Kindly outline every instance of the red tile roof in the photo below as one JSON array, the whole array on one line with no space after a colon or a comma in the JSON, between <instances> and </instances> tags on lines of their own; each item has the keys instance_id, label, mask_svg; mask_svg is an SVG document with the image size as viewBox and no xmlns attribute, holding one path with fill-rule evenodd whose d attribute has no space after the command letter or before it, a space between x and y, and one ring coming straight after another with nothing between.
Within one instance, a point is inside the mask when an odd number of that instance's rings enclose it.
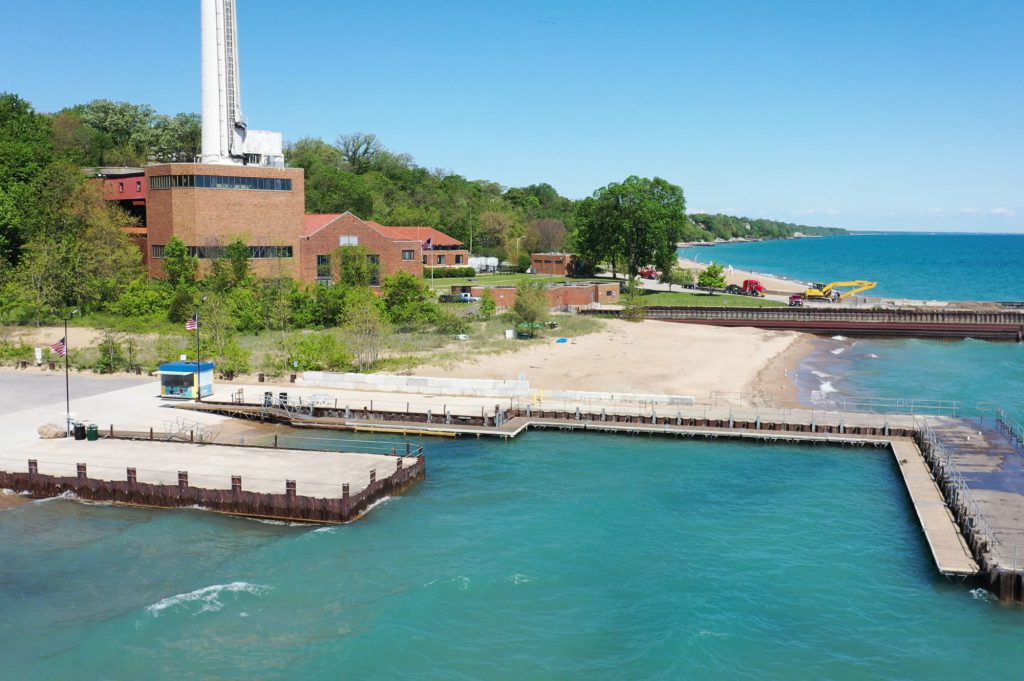
<instances>
[{"instance_id":1,"label":"red tile roof","mask_svg":"<svg viewBox=\"0 0 1024 681\"><path fill-rule=\"evenodd\" d=\"M425 242L429 238L434 246L460 246L464 244L452 237L431 227L423 226L406 226L398 227L377 225L377 223L371 223L383 233L397 240Z\"/></svg>"},{"instance_id":2,"label":"red tile roof","mask_svg":"<svg viewBox=\"0 0 1024 681\"><path fill-rule=\"evenodd\" d=\"M425 226L411 226L395 227L383 226L376 222L362 220L349 212L342 214L305 214L303 237L309 237L336 221L356 221L370 227L385 236L397 241L406 241L423 243L430 239L433 246L462 246L463 243L433 228Z\"/></svg>"},{"instance_id":3,"label":"red tile roof","mask_svg":"<svg viewBox=\"0 0 1024 681\"><path fill-rule=\"evenodd\" d=\"M303 236L309 237L314 234L327 225L341 217L341 214L306 214L304 217L304 229Z\"/></svg>"}]
</instances>

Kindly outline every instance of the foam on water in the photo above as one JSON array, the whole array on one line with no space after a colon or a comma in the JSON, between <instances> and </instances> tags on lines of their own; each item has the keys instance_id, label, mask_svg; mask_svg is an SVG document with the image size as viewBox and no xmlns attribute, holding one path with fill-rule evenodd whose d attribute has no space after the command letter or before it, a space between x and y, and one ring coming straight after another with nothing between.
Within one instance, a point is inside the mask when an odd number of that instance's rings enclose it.
<instances>
[{"instance_id":1,"label":"foam on water","mask_svg":"<svg viewBox=\"0 0 1024 681\"><path fill-rule=\"evenodd\" d=\"M845 350L845 348L836 348L832 350L831 349L831 354L836 355L841 355Z\"/></svg>"},{"instance_id":2,"label":"foam on water","mask_svg":"<svg viewBox=\"0 0 1024 681\"><path fill-rule=\"evenodd\" d=\"M821 393L833 393L838 391L836 389L830 381L823 381L818 388Z\"/></svg>"},{"instance_id":3,"label":"foam on water","mask_svg":"<svg viewBox=\"0 0 1024 681\"><path fill-rule=\"evenodd\" d=\"M57 500L77 500L80 498L73 491L66 491L57 496L33 500L33 504L42 504Z\"/></svg>"},{"instance_id":4,"label":"foam on water","mask_svg":"<svg viewBox=\"0 0 1024 681\"><path fill-rule=\"evenodd\" d=\"M844 341L847 340L847 337L841 335L837 335L832 337L832 340L840 341Z\"/></svg>"},{"instance_id":5,"label":"foam on water","mask_svg":"<svg viewBox=\"0 0 1024 681\"><path fill-rule=\"evenodd\" d=\"M192 614L196 615L206 612L215 612L223 609L223 602L218 599L222 593L245 593L257 596L261 596L269 590L270 586L252 584L248 582L239 581L226 584L218 584L205 587L186 593L176 595L165 598L147 607L146 611L158 618L163 611L179 605L198 602L202 604L200 609Z\"/></svg>"}]
</instances>

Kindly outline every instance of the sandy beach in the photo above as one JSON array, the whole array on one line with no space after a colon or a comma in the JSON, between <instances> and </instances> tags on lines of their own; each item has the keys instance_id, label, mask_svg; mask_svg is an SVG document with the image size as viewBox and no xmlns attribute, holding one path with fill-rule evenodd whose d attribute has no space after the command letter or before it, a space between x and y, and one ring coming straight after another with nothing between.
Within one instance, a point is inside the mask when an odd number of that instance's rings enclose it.
<instances>
[{"instance_id":1,"label":"sandy beach","mask_svg":"<svg viewBox=\"0 0 1024 681\"><path fill-rule=\"evenodd\" d=\"M787 374L809 350L809 337L799 333L649 321L637 324L618 320L606 320L606 330L576 338L575 342L557 343L556 337L516 352L470 360L452 365L425 365L413 370L414 375L466 378L518 379L522 376L529 380L532 388L690 395L704 400L714 393L747 402L762 401L771 396L780 400L795 399L796 388L786 382ZM781 373L765 373L769 367Z\"/></svg>"},{"instance_id":2,"label":"sandy beach","mask_svg":"<svg viewBox=\"0 0 1024 681\"><path fill-rule=\"evenodd\" d=\"M807 288L807 284L791 280L762 274L746 270L734 269L730 272L726 266L725 275L727 284L742 285L743 280L753 278L758 279L766 288L770 292L788 294L802 292ZM679 258L679 267L686 269L702 270L708 265L684 258Z\"/></svg>"}]
</instances>

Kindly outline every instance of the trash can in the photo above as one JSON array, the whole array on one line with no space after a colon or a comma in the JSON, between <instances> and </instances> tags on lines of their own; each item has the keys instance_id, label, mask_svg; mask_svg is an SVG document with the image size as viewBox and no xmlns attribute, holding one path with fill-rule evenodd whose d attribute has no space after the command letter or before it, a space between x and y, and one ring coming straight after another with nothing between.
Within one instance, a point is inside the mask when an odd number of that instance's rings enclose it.
<instances>
[{"instance_id":1,"label":"trash can","mask_svg":"<svg viewBox=\"0 0 1024 681\"><path fill-rule=\"evenodd\" d=\"M86 429L84 424L80 423L75 423L73 427L74 439L77 440L86 440Z\"/></svg>"},{"instance_id":2,"label":"trash can","mask_svg":"<svg viewBox=\"0 0 1024 681\"><path fill-rule=\"evenodd\" d=\"M89 424L86 431L88 441L96 441L99 439L98 432L98 426L94 424Z\"/></svg>"}]
</instances>

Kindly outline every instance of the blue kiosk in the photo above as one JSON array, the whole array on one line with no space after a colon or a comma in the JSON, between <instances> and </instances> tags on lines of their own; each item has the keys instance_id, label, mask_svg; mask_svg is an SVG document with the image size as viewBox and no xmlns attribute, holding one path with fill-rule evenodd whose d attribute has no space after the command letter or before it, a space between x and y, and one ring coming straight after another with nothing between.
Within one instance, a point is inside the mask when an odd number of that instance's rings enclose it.
<instances>
[{"instance_id":1,"label":"blue kiosk","mask_svg":"<svg viewBox=\"0 0 1024 681\"><path fill-rule=\"evenodd\" d=\"M196 399L196 387L197 363L193 361L177 361L160 365L157 373L160 377L162 398ZM213 370L216 365L212 362L201 362L199 366L198 377L200 397L207 397L213 394Z\"/></svg>"}]
</instances>

